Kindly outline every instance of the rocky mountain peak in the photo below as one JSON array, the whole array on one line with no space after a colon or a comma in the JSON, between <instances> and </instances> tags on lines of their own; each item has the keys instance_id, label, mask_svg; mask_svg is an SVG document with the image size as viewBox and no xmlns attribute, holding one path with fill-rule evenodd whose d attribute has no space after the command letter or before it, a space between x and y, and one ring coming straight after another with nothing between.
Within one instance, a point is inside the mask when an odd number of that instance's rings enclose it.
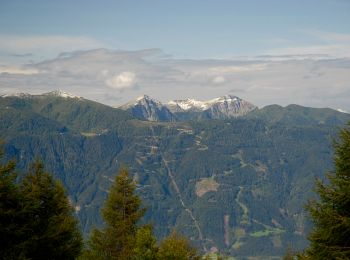
<instances>
[{"instance_id":1,"label":"rocky mountain peak","mask_svg":"<svg viewBox=\"0 0 350 260\"><path fill-rule=\"evenodd\" d=\"M236 96L232 95L226 95L224 96L205 101L201 101L193 99L177 100L168 101L167 106L173 113L198 112L202 112L206 114L205 118L214 119L235 117L244 115L256 108L254 105Z\"/></svg>"},{"instance_id":2,"label":"rocky mountain peak","mask_svg":"<svg viewBox=\"0 0 350 260\"><path fill-rule=\"evenodd\" d=\"M165 106L159 101L155 99L154 99L147 95L144 95L139 97L135 100L128 103L118 108L131 112L133 116L137 118L146 120L151 121L175 121L175 117L174 116L169 110L166 106Z\"/></svg>"},{"instance_id":3,"label":"rocky mountain peak","mask_svg":"<svg viewBox=\"0 0 350 260\"><path fill-rule=\"evenodd\" d=\"M184 120L207 119L221 119L242 116L255 109L257 107L250 103L234 95L228 95L205 101L202 101L190 98L182 100L172 100L163 105L161 102L152 98L147 95L143 95L135 100L128 103L120 107L122 109L131 111L133 115L139 118L154 121L165 121ZM161 119L165 117L165 120Z\"/></svg>"},{"instance_id":4,"label":"rocky mountain peak","mask_svg":"<svg viewBox=\"0 0 350 260\"><path fill-rule=\"evenodd\" d=\"M208 101L209 106L208 107L207 112L210 116L210 118L220 119L243 116L255 109L257 108L256 106L236 96L232 95L228 95L220 97L219 98Z\"/></svg>"}]
</instances>

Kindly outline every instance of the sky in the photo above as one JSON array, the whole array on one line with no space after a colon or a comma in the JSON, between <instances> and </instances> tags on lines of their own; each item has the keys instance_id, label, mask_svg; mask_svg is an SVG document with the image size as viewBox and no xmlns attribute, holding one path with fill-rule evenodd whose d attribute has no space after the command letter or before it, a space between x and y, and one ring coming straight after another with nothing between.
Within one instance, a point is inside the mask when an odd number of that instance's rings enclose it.
<instances>
[{"instance_id":1,"label":"sky","mask_svg":"<svg viewBox=\"0 0 350 260\"><path fill-rule=\"evenodd\" d=\"M144 94L164 102L174 99L192 98L205 100L229 94L238 96L260 107L271 104L296 104L315 107L329 107L350 112L350 1L346 0L211 0L172 1L164 0L142 0L112 1L68 0L52 1L0 0L0 94L22 92L37 94L59 89L110 105L117 106Z\"/></svg>"}]
</instances>

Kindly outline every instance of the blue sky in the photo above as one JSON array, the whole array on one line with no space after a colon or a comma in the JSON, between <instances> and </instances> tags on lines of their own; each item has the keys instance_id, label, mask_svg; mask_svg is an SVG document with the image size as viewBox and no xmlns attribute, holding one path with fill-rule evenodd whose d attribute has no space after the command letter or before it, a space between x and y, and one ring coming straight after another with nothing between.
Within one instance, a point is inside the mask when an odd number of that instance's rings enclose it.
<instances>
[{"instance_id":1,"label":"blue sky","mask_svg":"<svg viewBox=\"0 0 350 260\"><path fill-rule=\"evenodd\" d=\"M275 79L283 72L275 69L276 62L282 62L281 69L297 71L303 70L305 82L300 82L304 90L315 91L317 81L311 83L307 74L320 69L319 75L331 75L323 89L318 89L316 96L323 93L320 98L324 99L330 88L338 88L340 96L347 92L346 81L347 62L350 57L350 0L297 0L289 1L266 0L196 1L145 1L99 1L77 0L73 1L4 0L0 2L0 85L0 92L20 91L35 92L58 87L73 91L84 88L89 97L105 103L120 103L131 97L145 92L160 99L166 100L171 98L170 93L163 87L152 85L150 80L145 82L144 72L136 71L147 61L150 66L164 69L182 71L183 75L205 73L225 80L210 80L206 83L176 78L178 89L175 98L183 98L189 95L204 99L217 95L227 94L235 89L244 88L243 97L252 100L262 106L272 102L284 105L294 99L276 95L271 98L261 96L264 91L258 87L274 89L282 85L288 85L290 80L297 82L298 73L288 78ZM51 80L55 80L57 84L45 86L45 69L38 63L59 62L58 55L64 52L71 52L80 50L91 51L90 64L87 71L93 70L98 64L105 63L103 71L113 72L116 78L120 75L133 75L132 80L126 81L134 84L128 89L108 88L103 82L112 82L105 78L96 90L82 81L76 81L81 75L74 71L66 71L75 81L72 87L72 82L62 81L62 72L50 75ZM238 70L233 70L235 74L229 74L227 68L222 75L212 75L213 64L225 60L231 64L220 64L221 67L237 65L252 60L268 69L264 75L261 70L243 69L239 78ZM308 98L301 99L295 96L304 105L337 107L350 110L350 107L334 97L328 102L317 100L310 102ZM114 51L125 52L122 61L126 66L121 67L111 63L106 54L115 57ZM137 56L140 64L131 63L136 53L146 49L154 49L153 54ZM245 79L248 70L256 80L249 85ZM82 58L75 52L69 59L72 64ZM219 81L223 83L219 89L210 89L210 84ZM111 51L103 54L92 51L99 48L104 48ZM39 82L44 82L42 86L36 87L30 85ZM192 60L192 66L184 64L184 60ZM272 81L266 82L266 77L270 77ZM134 50L134 55L125 55ZM180 90L184 84L187 90ZM260 92L260 100L255 93ZM159 76L150 74L149 78ZM320 60L325 60L321 67Z\"/></svg>"},{"instance_id":2,"label":"blue sky","mask_svg":"<svg viewBox=\"0 0 350 260\"><path fill-rule=\"evenodd\" d=\"M213 58L217 57L222 58L244 55L253 55L264 53L270 49L294 46L303 46L324 43L321 39L311 35L308 31L320 31L345 34L350 33L350 2L335 0L303 0L283 1L279 0L211 1L206 0L194 1L91 1L87 0L63 1L35 1L2 0L0 4L0 34L31 36L48 36L52 35L73 36L82 36L93 39L101 43L101 47L107 47L117 49L133 49L160 48L165 52L178 57Z\"/></svg>"}]
</instances>

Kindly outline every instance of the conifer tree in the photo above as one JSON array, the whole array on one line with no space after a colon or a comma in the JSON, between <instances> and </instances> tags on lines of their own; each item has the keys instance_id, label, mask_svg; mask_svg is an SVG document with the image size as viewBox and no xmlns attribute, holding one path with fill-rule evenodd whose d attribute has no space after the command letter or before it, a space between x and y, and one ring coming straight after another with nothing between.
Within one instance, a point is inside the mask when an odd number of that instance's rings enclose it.
<instances>
[{"instance_id":1,"label":"conifer tree","mask_svg":"<svg viewBox=\"0 0 350 260\"><path fill-rule=\"evenodd\" d=\"M316 188L320 198L319 201L311 201L307 207L314 223L314 227L309 237L310 242L310 247L306 250L306 254L300 257L310 259L350 259L350 128L350 123L348 126L340 132L340 140L334 144L335 151L334 160L335 170L327 175L329 181L328 185L319 180L316 182Z\"/></svg>"},{"instance_id":2,"label":"conifer tree","mask_svg":"<svg viewBox=\"0 0 350 260\"><path fill-rule=\"evenodd\" d=\"M89 243L89 248L85 254L85 258L92 259L121 259L126 260L132 258L134 253L135 240L137 229L137 223L144 214L144 210L141 207L141 200L135 193L135 184L131 178L130 178L126 169L122 169L116 177L115 181L111 188L105 204L101 211L105 226L102 230L94 229L92 232Z\"/></svg>"},{"instance_id":3,"label":"conifer tree","mask_svg":"<svg viewBox=\"0 0 350 260\"><path fill-rule=\"evenodd\" d=\"M75 259L80 253L82 245L82 239L80 231L78 227L78 223L73 214L73 210L63 188L61 183L54 180L50 174L44 171L42 163L36 161L32 166L28 174L24 178L20 188L22 193L25 206L24 207L25 215L28 221L25 227L26 231L26 240L24 244L24 250L26 258L31 259Z\"/></svg>"},{"instance_id":4,"label":"conifer tree","mask_svg":"<svg viewBox=\"0 0 350 260\"><path fill-rule=\"evenodd\" d=\"M18 190L18 185L15 183L16 175L14 171L15 164L13 161L4 164L0 164L0 248L0 259L17 259L22 258L21 247L23 236L23 228L19 225L22 221L21 210L21 200L20 194ZM3 152L0 152L0 159L2 159Z\"/></svg>"},{"instance_id":5,"label":"conifer tree","mask_svg":"<svg viewBox=\"0 0 350 260\"><path fill-rule=\"evenodd\" d=\"M134 250L133 254L134 254L132 259L135 260L155 260L156 258L157 253L158 249L157 245L157 241L153 234L153 230L151 225L145 225L145 226L138 228L136 235L135 242Z\"/></svg>"},{"instance_id":6,"label":"conifer tree","mask_svg":"<svg viewBox=\"0 0 350 260\"><path fill-rule=\"evenodd\" d=\"M195 260L200 259L200 257L197 253L197 249L190 245L189 241L186 238L179 235L174 231L160 243L159 249L157 255L157 259L162 260L160 259L175 260Z\"/></svg>"}]
</instances>

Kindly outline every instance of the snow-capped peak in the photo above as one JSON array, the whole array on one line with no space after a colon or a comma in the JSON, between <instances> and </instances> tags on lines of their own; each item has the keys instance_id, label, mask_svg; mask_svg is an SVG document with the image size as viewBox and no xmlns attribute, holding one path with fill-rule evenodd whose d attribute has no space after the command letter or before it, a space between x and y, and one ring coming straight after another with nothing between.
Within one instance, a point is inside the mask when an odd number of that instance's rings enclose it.
<instances>
[{"instance_id":1,"label":"snow-capped peak","mask_svg":"<svg viewBox=\"0 0 350 260\"><path fill-rule=\"evenodd\" d=\"M139 105L145 105L149 106L151 104L154 106L161 107L163 106L161 102L155 99L154 99L147 95L144 95L140 96L134 100L127 103L121 106L118 107L125 110L126 110L132 107Z\"/></svg>"},{"instance_id":2,"label":"snow-capped peak","mask_svg":"<svg viewBox=\"0 0 350 260\"><path fill-rule=\"evenodd\" d=\"M42 95L47 96L56 96L66 98L82 98L80 97L75 95L61 90L56 90L51 92L50 92L42 94Z\"/></svg>"},{"instance_id":3,"label":"snow-capped peak","mask_svg":"<svg viewBox=\"0 0 350 260\"><path fill-rule=\"evenodd\" d=\"M150 121L174 121L175 119L173 115L168 109L166 106L165 106L159 101L152 98L147 95L144 95L139 97L135 100L128 103L118 108L122 109L131 111L131 112L136 118L149 120Z\"/></svg>"},{"instance_id":4,"label":"snow-capped peak","mask_svg":"<svg viewBox=\"0 0 350 260\"><path fill-rule=\"evenodd\" d=\"M21 98L25 97L29 97L32 96L28 93L25 93L22 92L18 93L14 93L4 94L0 96L3 97L21 97Z\"/></svg>"},{"instance_id":5,"label":"snow-capped peak","mask_svg":"<svg viewBox=\"0 0 350 260\"><path fill-rule=\"evenodd\" d=\"M141 96L136 99L136 103L135 104L139 102L144 100L146 101L150 101L157 104L157 105L161 105L161 102L157 100L152 98L149 96L145 94Z\"/></svg>"},{"instance_id":6,"label":"snow-capped peak","mask_svg":"<svg viewBox=\"0 0 350 260\"><path fill-rule=\"evenodd\" d=\"M138 96L140 97L136 98L136 101L139 101L145 99L149 99L149 96L145 95L141 95L143 96Z\"/></svg>"},{"instance_id":7,"label":"snow-capped peak","mask_svg":"<svg viewBox=\"0 0 350 260\"><path fill-rule=\"evenodd\" d=\"M225 96L224 96L205 101L201 101L193 99L177 100L173 100L169 101L167 105L171 107L177 106L186 111L192 109L199 110L203 111L208 109L215 104L228 102L226 103L241 101L241 99L235 96L231 95L227 95Z\"/></svg>"},{"instance_id":8,"label":"snow-capped peak","mask_svg":"<svg viewBox=\"0 0 350 260\"><path fill-rule=\"evenodd\" d=\"M57 90L53 91L41 94L37 94L21 93L12 93L0 95L3 97L10 97L29 98L38 98L54 96L54 97L71 98L83 98L61 90Z\"/></svg>"},{"instance_id":9,"label":"snow-capped peak","mask_svg":"<svg viewBox=\"0 0 350 260\"><path fill-rule=\"evenodd\" d=\"M136 100L147 99L153 99L151 97L145 94L141 95L143 96L139 96Z\"/></svg>"},{"instance_id":10,"label":"snow-capped peak","mask_svg":"<svg viewBox=\"0 0 350 260\"><path fill-rule=\"evenodd\" d=\"M207 106L206 102L200 101L193 99L188 99L184 100L173 100L168 102L168 105L171 106L178 106L182 109L186 111L186 110L193 109L205 110L207 107Z\"/></svg>"},{"instance_id":11,"label":"snow-capped peak","mask_svg":"<svg viewBox=\"0 0 350 260\"><path fill-rule=\"evenodd\" d=\"M230 95L226 95L221 97L215 98L211 100L206 101L206 103L212 104L215 103L232 102L240 101L241 99L236 96Z\"/></svg>"},{"instance_id":12,"label":"snow-capped peak","mask_svg":"<svg viewBox=\"0 0 350 260\"><path fill-rule=\"evenodd\" d=\"M194 99L176 100L168 101L167 106L171 112L176 113L192 112L199 113L204 113L203 116L214 119L227 118L242 116L255 109L256 107L252 104L233 95L224 96L205 101L199 101Z\"/></svg>"},{"instance_id":13,"label":"snow-capped peak","mask_svg":"<svg viewBox=\"0 0 350 260\"><path fill-rule=\"evenodd\" d=\"M349 114L350 113L342 109L339 108L335 110L339 111L337 112L345 113Z\"/></svg>"},{"instance_id":14,"label":"snow-capped peak","mask_svg":"<svg viewBox=\"0 0 350 260\"><path fill-rule=\"evenodd\" d=\"M146 102L147 103L152 103L157 106L162 106L162 103L159 101L150 97L151 96L145 95L141 95L143 96L140 96L134 100L127 103L119 107L119 108L123 109L127 109L134 106L139 105Z\"/></svg>"}]
</instances>

